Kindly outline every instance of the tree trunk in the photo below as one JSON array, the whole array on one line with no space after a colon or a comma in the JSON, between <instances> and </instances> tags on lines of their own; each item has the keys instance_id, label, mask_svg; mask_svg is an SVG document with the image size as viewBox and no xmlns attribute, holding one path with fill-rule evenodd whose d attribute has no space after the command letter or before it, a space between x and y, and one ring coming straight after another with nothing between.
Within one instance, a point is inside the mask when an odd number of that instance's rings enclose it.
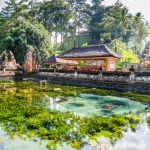
<instances>
[{"instance_id":1,"label":"tree trunk","mask_svg":"<svg viewBox=\"0 0 150 150\"><path fill-rule=\"evenodd\" d=\"M61 31L61 52L63 49L63 33Z\"/></svg>"},{"instance_id":2,"label":"tree trunk","mask_svg":"<svg viewBox=\"0 0 150 150\"><path fill-rule=\"evenodd\" d=\"M78 27L78 47L80 47L80 36L79 29L79 25Z\"/></svg>"},{"instance_id":3,"label":"tree trunk","mask_svg":"<svg viewBox=\"0 0 150 150\"><path fill-rule=\"evenodd\" d=\"M74 33L73 37L74 35L73 39L74 37L74 49L76 46L76 26L74 32Z\"/></svg>"}]
</instances>

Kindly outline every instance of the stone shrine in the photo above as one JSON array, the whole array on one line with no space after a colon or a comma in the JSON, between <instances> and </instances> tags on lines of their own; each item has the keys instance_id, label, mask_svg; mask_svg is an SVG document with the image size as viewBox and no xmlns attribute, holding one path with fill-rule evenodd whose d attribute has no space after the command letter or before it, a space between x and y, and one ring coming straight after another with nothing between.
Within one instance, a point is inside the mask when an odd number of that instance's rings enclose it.
<instances>
[{"instance_id":1,"label":"stone shrine","mask_svg":"<svg viewBox=\"0 0 150 150\"><path fill-rule=\"evenodd\" d=\"M40 67L40 55L38 51L33 49L34 48L30 48L26 55L25 61L23 66L24 70L25 71L30 72L34 71L38 71L38 70Z\"/></svg>"},{"instance_id":2,"label":"stone shrine","mask_svg":"<svg viewBox=\"0 0 150 150\"><path fill-rule=\"evenodd\" d=\"M17 68L18 64L17 66L16 60L13 53L11 52L13 51L7 51L5 50L2 54L0 60L0 68L11 69L17 69Z\"/></svg>"}]
</instances>

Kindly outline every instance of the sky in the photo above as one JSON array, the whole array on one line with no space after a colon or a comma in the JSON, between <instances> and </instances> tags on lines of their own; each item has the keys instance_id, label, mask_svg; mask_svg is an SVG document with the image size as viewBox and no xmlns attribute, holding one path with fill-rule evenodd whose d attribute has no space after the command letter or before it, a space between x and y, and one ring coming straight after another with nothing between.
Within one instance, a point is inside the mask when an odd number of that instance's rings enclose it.
<instances>
[{"instance_id":1,"label":"sky","mask_svg":"<svg viewBox=\"0 0 150 150\"><path fill-rule=\"evenodd\" d=\"M150 0L120 0L124 5L128 7L129 11L133 14L138 13L136 12L141 12L146 20L150 21ZM115 3L117 1L115 0L105 0L104 3L106 5L110 5Z\"/></svg>"},{"instance_id":2,"label":"sky","mask_svg":"<svg viewBox=\"0 0 150 150\"><path fill-rule=\"evenodd\" d=\"M5 6L5 0L0 0L0 11L1 9L1 8Z\"/></svg>"},{"instance_id":3,"label":"sky","mask_svg":"<svg viewBox=\"0 0 150 150\"><path fill-rule=\"evenodd\" d=\"M143 15L146 20L150 21L150 0L120 0L121 2L127 6L132 14L135 14L137 12L142 12ZM105 0L104 3L106 5L111 5L115 3L117 1L115 0ZM0 0L0 11L1 9L1 8L5 6L5 0Z\"/></svg>"}]
</instances>

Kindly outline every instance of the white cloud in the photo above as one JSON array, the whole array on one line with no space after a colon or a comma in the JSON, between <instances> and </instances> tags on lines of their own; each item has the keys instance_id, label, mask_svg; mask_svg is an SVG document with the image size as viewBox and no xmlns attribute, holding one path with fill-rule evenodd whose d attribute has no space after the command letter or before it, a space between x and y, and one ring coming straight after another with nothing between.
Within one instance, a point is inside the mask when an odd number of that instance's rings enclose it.
<instances>
[{"instance_id":1,"label":"white cloud","mask_svg":"<svg viewBox=\"0 0 150 150\"><path fill-rule=\"evenodd\" d=\"M123 4L127 6L132 14L134 14L138 12L143 12L141 13L145 16L143 17L149 21L150 21L150 12L149 14L150 10L149 12L150 1L148 0L120 0ZM111 5L115 3L117 1L115 0L105 0L104 3L104 4L109 5Z\"/></svg>"},{"instance_id":2,"label":"white cloud","mask_svg":"<svg viewBox=\"0 0 150 150\"><path fill-rule=\"evenodd\" d=\"M5 0L0 0L0 11L5 5Z\"/></svg>"}]
</instances>

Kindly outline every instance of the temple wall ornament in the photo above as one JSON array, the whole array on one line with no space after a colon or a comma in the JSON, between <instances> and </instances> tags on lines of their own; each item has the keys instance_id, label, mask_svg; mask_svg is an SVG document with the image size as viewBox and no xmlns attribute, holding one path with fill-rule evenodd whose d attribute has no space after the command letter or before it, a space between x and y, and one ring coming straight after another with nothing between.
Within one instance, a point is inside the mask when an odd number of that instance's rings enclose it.
<instances>
[{"instance_id":1,"label":"temple wall ornament","mask_svg":"<svg viewBox=\"0 0 150 150\"><path fill-rule=\"evenodd\" d=\"M34 71L38 71L40 67L40 53L36 50L35 50L32 48L30 48L26 55L25 60L23 67L25 71L30 72Z\"/></svg>"},{"instance_id":2,"label":"temple wall ornament","mask_svg":"<svg viewBox=\"0 0 150 150\"><path fill-rule=\"evenodd\" d=\"M10 69L17 69L18 65L16 62L16 60L12 51L7 51L5 50L2 54L1 58L0 59L0 66L1 68Z\"/></svg>"}]
</instances>

